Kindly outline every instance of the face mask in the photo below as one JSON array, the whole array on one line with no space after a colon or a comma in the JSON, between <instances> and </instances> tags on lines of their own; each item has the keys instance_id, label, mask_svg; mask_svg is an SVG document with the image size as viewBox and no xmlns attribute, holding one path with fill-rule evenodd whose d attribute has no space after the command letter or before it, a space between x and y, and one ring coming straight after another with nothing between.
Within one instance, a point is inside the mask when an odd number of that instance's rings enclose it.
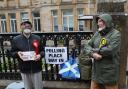
<instances>
[{"instance_id":1,"label":"face mask","mask_svg":"<svg viewBox=\"0 0 128 89\"><path fill-rule=\"evenodd\" d=\"M32 33L31 32L31 30L29 29L25 29L22 31L26 34Z\"/></svg>"},{"instance_id":2,"label":"face mask","mask_svg":"<svg viewBox=\"0 0 128 89\"><path fill-rule=\"evenodd\" d=\"M99 28L98 31L101 31L102 29L103 28Z\"/></svg>"},{"instance_id":3,"label":"face mask","mask_svg":"<svg viewBox=\"0 0 128 89\"><path fill-rule=\"evenodd\" d=\"M104 27L98 29L98 31L100 31L104 29L105 29L105 25Z\"/></svg>"}]
</instances>

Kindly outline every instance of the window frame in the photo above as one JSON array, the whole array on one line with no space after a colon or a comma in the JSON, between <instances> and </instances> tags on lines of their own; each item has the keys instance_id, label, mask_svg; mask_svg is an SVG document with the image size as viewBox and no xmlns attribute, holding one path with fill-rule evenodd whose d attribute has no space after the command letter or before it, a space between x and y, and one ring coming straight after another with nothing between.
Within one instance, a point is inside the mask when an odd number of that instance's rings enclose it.
<instances>
[{"instance_id":1,"label":"window frame","mask_svg":"<svg viewBox=\"0 0 128 89\"><path fill-rule=\"evenodd\" d=\"M32 13L33 19L33 27L35 32L41 32L41 24L40 15L38 11L38 15L40 16L34 16L35 13ZM36 13L37 13L37 12L36 11Z\"/></svg>"},{"instance_id":2,"label":"window frame","mask_svg":"<svg viewBox=\"0 0 128 89\"><path fill-rule=\"evenodd\" d=\"M6 19L0 19L0 24L1 26L0 27L1 31L0 29L1 33L6 33L7 32L6 23ZM2 25L2 21L4 24L5 25Z\"/></svg>"},{"instance_id":3,"label":"window frame","mask_svg":"<svg viewBox=\"0 0 128 89\"><path fill-rule=\"evenodd\" d=\"M64 11L69 11L67 10L62 11L63 14L62 15L62 31L69 31L67 32L72 31L74 31L74 21L73 16L74 18L73 14L73 10L69 10L70 11L72 11L70 15L65 14L64 16ZM64 18L68 19L67 20L67 23L66 21L67 24L66 23L67 26L67 30L64 30ZM73 21L72 26L73 24L72 29L73 30L70 30L70 17L72 17L72 23Z\"/></svg>"}]
</instances>

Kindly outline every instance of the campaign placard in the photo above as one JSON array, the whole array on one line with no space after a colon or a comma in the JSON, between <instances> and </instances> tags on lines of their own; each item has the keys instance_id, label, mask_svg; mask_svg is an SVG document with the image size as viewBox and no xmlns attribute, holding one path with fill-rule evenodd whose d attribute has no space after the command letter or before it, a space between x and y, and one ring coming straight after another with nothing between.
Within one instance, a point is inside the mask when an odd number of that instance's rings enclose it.
<instances>
[{"instance_id":1,"label":"campaign placard","mask_svg":"<svg viewBox=\"0 0 128 89\"><path fill-rule=\"evenodd\" d=\"M45 55L46 63L49 64L60 64L64 63L67 59L67 47L45 47Z\"/></svg>"},{"instance_id":2,"label":"campaign placard","mask_svg":"<svg viewBox=\"0 0 128 89\"><path fill-rule=\"evenodd\" d=\"M22 57L23 61L35 60L35 52L33 51L24 51L26 52L22 52L19 54L23 56Z\"/></svg>"}]
</instances>

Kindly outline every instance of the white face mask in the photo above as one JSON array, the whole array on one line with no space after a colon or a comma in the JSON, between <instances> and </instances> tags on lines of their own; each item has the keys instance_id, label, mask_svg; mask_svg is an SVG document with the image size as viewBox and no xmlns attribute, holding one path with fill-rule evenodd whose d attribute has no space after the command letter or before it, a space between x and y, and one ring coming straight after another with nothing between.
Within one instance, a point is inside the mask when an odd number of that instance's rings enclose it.
<instances>
[{"instance_id":1,"label":"white face mask","mask_svg":"<svg viewBox=\"0 0 128 89\"><path fill-rule=\"evenodd\" d=\"M29 29L25 29L22 31L26 34L30 34L31 32L31 30Z\"/></svg>"},{"instance_id":2,"label":"white face mask","mask_svg":"<svg viewBox=\"0 0 128 89\"><path fill-rule=\"evenodd\" d=\"M98 31L104 30L103 29L103 28L99 28Z\"/></svg>"},{"instance_id":3,"label":"white face mask","mask_svg":"<svg viewBox=\"0 0 128 89\"><path fill-rule=\"evenodd\" d=\"M98 28L98 31L100 31L106 28L105 27L105 26L101 28Z\"/></svg>"}]
</instances>

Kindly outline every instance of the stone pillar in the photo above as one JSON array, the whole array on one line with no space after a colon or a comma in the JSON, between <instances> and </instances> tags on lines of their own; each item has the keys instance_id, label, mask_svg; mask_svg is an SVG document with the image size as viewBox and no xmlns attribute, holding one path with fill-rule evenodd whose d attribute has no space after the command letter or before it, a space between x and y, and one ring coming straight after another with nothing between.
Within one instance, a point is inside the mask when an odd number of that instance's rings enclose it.
<instances>
[{"instance_id":1,"label":"stone pillar","mask_svg":"<svg viewBox=\"0 0 128 89\"><path fill-rule=\"evenodd\" d=\"M8 6L7 0L4 0L5 6L5 7L9 7Z\"/></svg>"},{"instance_id":2,"label":"stone pillar","mask_svg":"<svg viewBox=\"0 0 128 89\"><path fill-rule=\"evenodd\" d=\"M19 0L15 0L16 6L16 8L19 8L20 2L19 4Z\"/></svg>"},{"instance_id":3,"label":"stone pillar","mask_svg":"<svg viewBox=\"0 0 128 89\"><path fill-rule=\"evenodd\" d=\"M33 0L30 0L30 6L34 5L33 4L33 1L32 3Z\"/></svg>"},{"instance_id":4,"label":"stone pillar","mask_svg":"<svg viewBox=\"0 0 128 89\"><path fill-rule=\"evenodd\" d=\"M60 8L58 10L58 27L59 31L62 31L63 30L62 25L62 12Z\"/></svg>"},{"instance_id":5,"label":"stone pillar","mask_svg":"<svg viewBox=\"0 0 128 89\"><path fill-rule=\"evenodd\" d=\"M18 12L17 10L16 15L17 27L17 32L18 32L22 31L20 30L21 18L19 10Z\"/></svg>"},{"instance_id":6,"label":"stone pillar","mask_svg":"<svg viewBox=\"0 0 128 89\"><path fill-rule=\"evenodd\" d=\"M78 31L78 15L76 5L75 6L74 4L73 9L74 21L73 20L74 24L74 31Z\"/></svg>"},{"instance_id":7,"label":"stone pillar","mask_svg":"<svg viewBox=\"0 0 128 89\"><path fill-rule=\"evenodd\" d=\"M31 9L29 10L28 11L29 20L32 24L33 23L32 18L32 13Z\"/></svg>"},{"instance_id":8,"label":"stone pillar","mask_svg":"<svg viewBox=\"0 0 128 89\"><path fill-rule=\"evenodd\" d=\"M97 10L98 0L95 0L94 10L95 9L94 11L96 11L93 13L97 14Z\"/></svg>"},{"instance_id":9,"label":"stone pillar","mask_svg":"<svg viewBox=\"0 0 128 89\"><path fill-rule=\"evenodd\" d=\"M55 4L60 5L61 1L62 0L58 0L56 1L57 3Z\"/></svg>"},{"instance_id":10,"label":"stone pillar","mask_svg":"<svg viewBox=\"0 0 128 89\"><path fill-rule=\"evenodd\" d=\"M73 4L77 3L77 0L72 0L72 3L75 3Z\"/></svg>"},{"instance_id":11,"label":"stone pillar","mask_svg":"<svg viewBox=\"0 0 128 89\"><path fill-rule=\"evenodd\" d=\"M124 9L127 14L128 14L128 0L124 5Z\"/></svg>"},{"instance_id":12,"label":"stone pillar","mask_svg":"<svg viewBox=\"0 0 128 89\"><path fill-rule=\"evenodd\" d=\"M6 29L7 31L5 32L10 32L10 17L6 11L5 15L6 19Z\"/></svg>"}]
</instances>

